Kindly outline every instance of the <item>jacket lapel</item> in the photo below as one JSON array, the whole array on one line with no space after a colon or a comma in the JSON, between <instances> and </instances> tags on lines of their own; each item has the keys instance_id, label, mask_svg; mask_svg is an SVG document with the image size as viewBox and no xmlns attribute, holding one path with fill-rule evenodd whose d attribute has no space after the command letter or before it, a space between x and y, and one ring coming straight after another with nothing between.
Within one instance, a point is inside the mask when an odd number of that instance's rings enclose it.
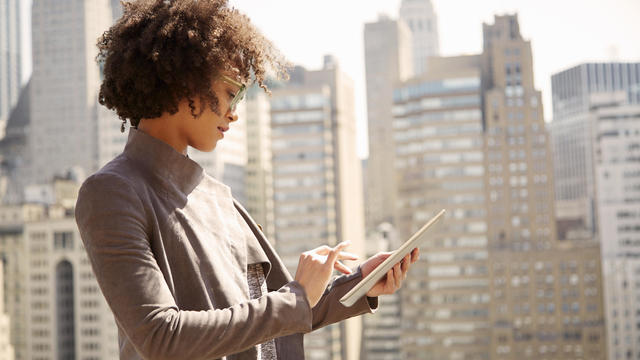
<instances>
[{"instance_id":1,"label":"jacket lapel","mask_svg":"<svg viewBox=\"0 0 640 360\"><path fill-rule=\"evenodd\" d=\"M247 256L248 264L259 262L266 262L265 276L269 290L273 290L277 289L294 280L281 260L276 254L275 250L266 238L263 232L259 229L257 225L246 210L235 198L233 201L236 208L255 236L257 242L247 241ZM267 259L263 258L265 254Z\"/></svg>"}]
</instances>

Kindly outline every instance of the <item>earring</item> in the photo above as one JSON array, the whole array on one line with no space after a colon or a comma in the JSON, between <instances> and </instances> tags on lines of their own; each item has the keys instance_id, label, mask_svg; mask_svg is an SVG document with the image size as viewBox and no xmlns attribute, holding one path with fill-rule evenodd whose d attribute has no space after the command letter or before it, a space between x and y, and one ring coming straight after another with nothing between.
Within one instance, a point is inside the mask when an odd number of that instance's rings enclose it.
<instances>
[{"instance_id":1,"label":"earring","mask_svg":"<svg viewBox=\"0 0 640 360\"><path fill-rule=\"evenodd\" d=\"M123 120L121 126L120 130L122 134L123 133L125 132L125 128L126 120Z\"/></svg>"}]
</instances>

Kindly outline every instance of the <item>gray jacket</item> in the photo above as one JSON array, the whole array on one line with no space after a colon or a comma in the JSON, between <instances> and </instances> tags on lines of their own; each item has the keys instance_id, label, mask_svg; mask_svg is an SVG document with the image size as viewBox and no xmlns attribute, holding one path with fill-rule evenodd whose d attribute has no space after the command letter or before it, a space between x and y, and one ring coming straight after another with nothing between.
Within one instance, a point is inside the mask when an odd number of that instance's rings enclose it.
<instances>
[{"instance_id":1,"label":"gray jacket","mask_svg":"<svg viewBox=\"0 0 640 360\"><path fill-rule=\"evenodd\" d=\"M179 153L167 144L139 130L131 129L124 152L87 179L81 187L76 206L76 221L99 285L115 317L119 331L120 359L256 359L256 345L275 338L278 359L304 359L303 333L357 315L373 311L377 306L377 298L363 298L351 308L344 307L337 300L363 278L360 271L336 278L328 287L319 303L311 309L301 285L292 278L268 241L249 215L232 197L228 187L207 175L197 163ZM263 263L269 294L250 301L247 282L247 264Z\"/></svg>"}]
</instances>

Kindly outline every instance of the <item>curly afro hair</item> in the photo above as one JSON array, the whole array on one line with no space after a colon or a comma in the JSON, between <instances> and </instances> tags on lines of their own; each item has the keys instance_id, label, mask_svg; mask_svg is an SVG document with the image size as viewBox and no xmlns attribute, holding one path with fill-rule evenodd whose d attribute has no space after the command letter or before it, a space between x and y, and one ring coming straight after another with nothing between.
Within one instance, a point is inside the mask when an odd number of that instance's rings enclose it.
<instances>
[{"instance_id":1,"label":"curly afro hair","mask_svg":"<svg viewBox=\"0 0 640 360\"><path fill-rule=\"evenodd\" d=\"M268 93L265 83L267 75L277 78L287 78L286 69L289 65L279 51L250 22L249 18L228 5L227 0L135 0L122 3L124 7L123 16L97 40L99 52L96 59L104 68L104 79L100 87L99 102L108 108L116 111L121 119L130 121L132 126L137 127L141 119L160 117L164 112L177 113L180 100L188 99L192 115L196 117L203 112L206 103L216 113L219 101L211 89L211 83L221 72L232 71L244 83L255 81ZM199 98L201 106L198 110L194 105L194 98Z\"/></svg>"}]
</instances>

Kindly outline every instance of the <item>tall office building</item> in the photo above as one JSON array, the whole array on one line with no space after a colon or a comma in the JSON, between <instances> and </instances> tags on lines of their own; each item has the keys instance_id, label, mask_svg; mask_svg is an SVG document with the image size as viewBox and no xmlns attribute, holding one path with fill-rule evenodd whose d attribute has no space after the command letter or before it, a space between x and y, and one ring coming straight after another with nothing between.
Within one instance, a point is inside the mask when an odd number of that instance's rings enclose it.
<instances>
[{"instance_id":1,"label":"tall office building","mask_svg":"<svg viewBox=\"0 0 640 360\"><path fill-rule=\"evenodd\" d=\"M51 0L34 1L32 11L33 68L30 99L31 103L31 126L28 140L31 153L36 154L29 165L27 179L32 183L47 183L56 174L73 167L80 167L88 174L96 170L101 163L98 145L112 140L98 130L103 126L104 117L99 116L100 111L97 103L100 80L100 69L95 59L97 53L96 40L108 28L112 21L111 9L109 0L70 2L63 2ZM113 114L113 120L108 122L114 129L118 129L120 125Z\"/></svg>"},{"instance_id":2,"label":"tall office building","mask_svg":"<svg viewBox=\"0 0 640 360\"><path fill-rule=\"evenodd\" d=\"M603 277L605 286L605 301L606 307L609 359L640 359L640 292L640 104L629 104L627 94L623 92L592 94L590 101L589 119L594 130L594 161L599 235L602 252Z\"/></svg>"},{"instance_id":3,"label":"tall office building","mask_svg":"<svg viewBox=\"0 0 640 360\"><path fill-rule=\"evenodd\" d=\"M429 71L428 58L432 56L439 56L440 52L439 47L438 22L431 0L402 0L400 11L400 20L404 22L408 25L412 35L413 63L413 72L418 75Z\"/></svg>"},{"instance_id":4,"label":"tall office building","mask_svg":"<svg viewBox=\"0 0 640 360\"><path fill-rule=\"evenodd\" d=\"M531 45L520 34L517 15L496 16L494 24L484 24L483 74L485 146L485 176L488 223L491 304L490 309L490 325L493 330L490 350L491 358L500 359L542 358L556 359L605 359L604 324L599 256L599 249L594 241L557 242L554 209L554 187L551 148L548 135L544 125L541 95L534 87Z\"/></svg>"},{"instance_id":5,"label":"tall office building","mask_svg":"<svg viewBox=\"0 0 640 360\"><path fill-rule=\"evenodd\" d=\"M403 83L394 91L394 107L393 136L395 140L396 168L398 182L397 209L397 227L400 238L406 238L442 208L448 210L445 219L430 234L424 245L420 261L413 265L402 291L402 332L401 337L402 359L489 359L488 346L490 341L489 314L488 243L485 198L480 56L461 56L449 58L432 58L432 71Z\"/></svg>"},{"instance_id":6,"label":"tall office building","mask_svg":"<svg viewBox=\"0 0 640 360\"><path fill-rule=\"evenodd\" d=\"M11 320L11 342L15 349L16 359L50 359L73 358L111 359L119 355L117 329L113 316L100 291L84 249L73 216L73 207L79 186L77 182L64 179L58 179L47 188L38 189L39 194L49 194L50 202L28 203L0 207L0 255L3 260L5 275L3 287L7 290L6 308Z\"/></svg>"},{"instance_id":7,"label":"tall office building","mask_svg":"<svg viewBox=\"0 0 640 360\"><path fill-rule=\"evenodd\" d=\"M558 233L560 238L597 237L597 228L595 193L594 164L593 123L590 116L591 94L621 92L629 104L640 104L640 63L585 63L552 75L553 121L550 125L554 152L556 204L558 221Z\"/></svg>"},{"instance_id":8,"label":"tall office building","mask_svg":"<svg viewBox=\"0 0 640 360\"><path fill-rule=\"evenodd\" d=\"M14 107L11 112L8 119L5 136L0 141L0 203L5 204L17 204L23 201L23 191L26 180L26 169L29 162L29 150L27 141L30 118L30 82L22 89L18 102Z\"/></svg>"},{"instance_id":9,"label":"tall office building","mask_svg":"<svg viewBox=\"0 0 640 360\"><path fill-rule=\"evenodd\" d=\"M353 82L340 69L335 59L326 56L322 70L310 71L297 67L291 75L291 82L282 87L274 90L271 102L271 143L273 167L274 200L276 248L290 272L294 273L301 253L325 244L334 245L345 240L352 241L349 251L363 255L364 241L364 226L360 166L356 152L356 129ZM361 318L357 317L324 328L305 336L305 351L308 359L358 359L360 351Z\"/></svg>"},{"instance_id":10,"label":"tall office building","mask_svg":"<svg viewBox=\"0 0 640 360\"><path fill-rule=\"evenodd\" d=\"M246 122L247 146L246 191L246 208L257 223L261 225L263 231L271 242L275 241L274 222L273 173L271 150L271 130L270 103L269 96L261 89L257 87L252 87L247 94L246 105L246 117L239 120Z\"/></svg>"},{"instance_id":11,"label":"tall office building","mask_svg":"<svg viewBox=\"0 0 640 360\"><path fill-rule=\"evenodd\" d=\"M24 236L27 264L25 273L26 303L29 309L29 313L26 319L26 359L72 359L76 358L111 359L116 358L119 353L117 329L113 315L100 291L79 235L71 210L53 206L49 210L49 216L40 221L25 223Z\"/></svg>"},{"instance_id":12,"label":"tall office building","mask_svg":"<svg viewBox=\"0 0 640 360\"><path fill-rule=\"evenodd\" d=\"M28 265L26 258L26 245L24 239L24 226L26 222L35 221L45 216L45 206L38 204L18 204L14 205L0 205L0 256L2 260L4 276L2 286L4 293L3 301L4 307L10 318L10 341L13 347L16 360L23 360L30 359L27 355L27 341L28 335L26 331L29 307L26 301L27 292L26 281L26 273Z\"/></svg>"},{"instance_id":13,"label":"tall office building","mask_svg":"<svg viewBox=\"0 0 640 360\"><path fill-rule=\"evenodd\" d=\"M401 304L401 290L393 294L379 297L379 308L375 314L369 315L363 317L363 331L361 359L368 360L393 360L398 359L402 351L400 340L402 327ZM395 230L391 224L387 223L382 223L374 230L369 232L366 239L367 245L366 259L373 256L379 252L392 251L400 246L400 241Z\"/></svg>"},{"instance_id":14,"label":"tall office building","mask_svg":"<svg viewBox=\"0 0 640 360\"><path fill-rule=\"evenodd\" d=\"M12 108L18 100L21 86L22 65L21 47L22 35L20 29L20 21L21 17L19 0L1 0L0 5L0 41L0 139L3 139L7 119Z\"/></svg>"},{"instance_id":15,"label":"tall office building","mask_svg":"<svg viewBox=\"0 0 640 360\"><path fill-rule=\"evenodd\" d=\"M395 180L393 168L395 155L392 150L394 146L393 138L389 135L392 131L392 108L393 88L396 82L406 79L412 74L411 39L410 30L403 22L392 20L387 17L382 17L376 22L365 24L364 36L367 100L369 156L367 163L366 185L367 193L365 210L366 226L367 230L374 230L381 222L388 222L393 223L394 213Z\"/></svg>"},{"instance_id":16,"label":"tall office building","mask_svg":"<svg viewBox=\"0 0 640 360\"><path fill-rule=\"evenodd\" d=\"M4 286L0 286L0 358L10 360L14 360L14 351L13 347L10 342L10 319L7 314L5 308L5 303ZM4 266L0 266L0 285L4 285Z\"/></svg>"}]
</instances>

